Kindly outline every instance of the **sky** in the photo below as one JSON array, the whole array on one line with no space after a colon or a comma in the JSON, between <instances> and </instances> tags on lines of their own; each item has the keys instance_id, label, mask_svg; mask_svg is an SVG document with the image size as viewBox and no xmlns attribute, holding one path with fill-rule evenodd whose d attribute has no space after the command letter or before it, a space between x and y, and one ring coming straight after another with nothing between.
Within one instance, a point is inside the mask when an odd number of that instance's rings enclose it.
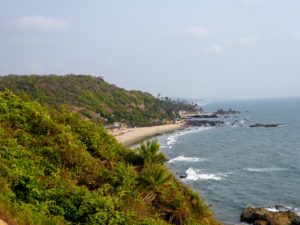
<instances>
[{"instance_id":1,"label":"sky","mask_svg":"<svg viewBox=\"0 0 300 225\"><path fill-rule=\"evenodd\" d=\"M154 95L216 99L225 98L231 99L300 96L300 0L147 0L91 0L87 1L79 0L39 0L0 0L0 74L89 74L103 77L107 81L127 89L136 89L149 92Z\"/></svg>"}]
</instances>

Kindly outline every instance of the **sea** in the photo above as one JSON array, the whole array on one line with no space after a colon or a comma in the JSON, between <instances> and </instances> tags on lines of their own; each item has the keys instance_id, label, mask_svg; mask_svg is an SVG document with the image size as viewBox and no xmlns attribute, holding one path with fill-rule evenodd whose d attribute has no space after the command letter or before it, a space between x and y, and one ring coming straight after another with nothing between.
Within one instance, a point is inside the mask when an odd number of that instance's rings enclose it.
<instances>
[{"instance_id":1,"label":"sea","mask_svg":"<svg viewBox=\"0 0 300 225\"><path fill-rule=\"evenodd\" d=\"M240 114L225 116L215 119L224 121L225 125L221 127L213 127L191 128L157 137L163 151L169 159L167 164L176 176L187 176L180 180L200 193L215 213L216 217L226 224L241 224L240 217L243 209L248 206L264 207L274 211L278 206L300 213L300 98L282 98L280 99L240 100L215 101L203 106L204 111L211 112L221 109L231 109L240 111ZM274 128L266 128L262 127L250 128L249 126L258 123L283 124Z\"/></svg>"}]
</instances>

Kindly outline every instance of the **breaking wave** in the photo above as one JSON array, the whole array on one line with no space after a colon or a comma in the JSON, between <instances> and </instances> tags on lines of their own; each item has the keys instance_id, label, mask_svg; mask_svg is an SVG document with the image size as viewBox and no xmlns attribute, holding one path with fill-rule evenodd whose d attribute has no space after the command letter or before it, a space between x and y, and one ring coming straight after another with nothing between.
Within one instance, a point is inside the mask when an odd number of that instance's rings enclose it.
<instances>
[{"instance_id":1,"label":"breaking wave","mask_svg":"<svg viewBox=\"0 0 300 225\"><path fill-rule=\"evenodd\" d=\"M267 210L271 212L281 212L292 211L296 213L298 215L300 215L300 210L297 208L295 208L283 205L275 205L275 206L264 208Z\"/></svg>"},{"instance_id":2,"label":"breaking wave","mask_svg":"<svg viewBox=\"0 0 300 225\"><path fill-rule=\"evenodd\" d=\"M279 171L283 171L287 169L276 167L267 167L265 168L245 168L244 170L251 172L268 172Z\"/></svg>"},{"instance_id":3,"label":"breaking wave","mask_svg":"<svg viewBox=\"0 0 300 225\"><path fill-rule=\"evenodd\" d=\"M204 161L206 160L202 158L192 157L179 156L177 157L170 160L169 159L169 163L180 162L197 162Z\"/></svg>"},{"instance_id":4,"label":"breaking wave","mask_svg":"<svg viewBox=\"0 0 300 225\"><path fill-rule=\"evenodd\" d=\"M201 127L197 128L187 129L177 133L170 135L167 139L167 144L170 149L174 146L173 145L177 142L178 137L188 134L193 133L204 131L212 128L210 127Z\"/></svg>"},{"instance_id":5,"label":"breaking wave","mask_svg":"<svg viewBox=\"0 0 300 225\"><path fill-rule=\"evenodd\" d=\"M195 181L202 180L210 180L219 181L224 179L231 173L201 173L201 170L197 169L189 168L190 169L186 170L187 178L186 176L185 180Z\"/></svg>"}]
</instances>

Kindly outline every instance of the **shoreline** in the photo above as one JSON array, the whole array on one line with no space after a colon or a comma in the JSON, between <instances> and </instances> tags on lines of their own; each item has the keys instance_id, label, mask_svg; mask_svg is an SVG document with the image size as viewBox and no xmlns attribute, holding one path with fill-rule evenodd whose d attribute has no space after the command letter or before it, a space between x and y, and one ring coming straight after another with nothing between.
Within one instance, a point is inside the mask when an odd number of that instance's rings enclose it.
<instances>
[{"instance_id":1,"label":"shoreline","mask_svg":"<svg viewBox=\"0 0 300 225\"><path fill-rule=\"evenodd\" d=\"M131 147L147 139L155 136L173 132L184 128L185 124L186 123L182 121L177 123L173 124L162 125L147 127L129 128L123 129L110 130L109 133L114 136L117 140L118 141L127 147Z\"/></svg>"}]
</instances>

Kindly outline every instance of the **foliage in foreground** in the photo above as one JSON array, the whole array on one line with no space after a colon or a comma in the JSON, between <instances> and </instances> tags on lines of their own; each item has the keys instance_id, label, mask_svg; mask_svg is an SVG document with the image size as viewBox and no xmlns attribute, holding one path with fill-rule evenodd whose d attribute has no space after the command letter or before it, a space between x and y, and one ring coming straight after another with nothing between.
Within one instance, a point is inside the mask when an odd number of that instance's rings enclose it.
<instances>
[{"instance_id":1,"label":"foliage in foreground","mask_svg":"<svg viewBox=\"0 0 300 225\"><path fill-rule=\"evenodd\" d=\"M101 127L92 122L81 120L79 116L67 111L58 113L53 110L45 108L36 102L24 101L9 91L0 92L0 218L7 217L12 224L23 225L43 225L66 224L70 225L81 224L93 225L98 224L124 225L129 224L141 224L145 225L158 224L218 224L211 212L198 195L178 181L174 177L163 164L165 157L158 151L159 145L155 142L148 142L136 150L128 149L121 145Z\"/></svg>"}]
</instances>

